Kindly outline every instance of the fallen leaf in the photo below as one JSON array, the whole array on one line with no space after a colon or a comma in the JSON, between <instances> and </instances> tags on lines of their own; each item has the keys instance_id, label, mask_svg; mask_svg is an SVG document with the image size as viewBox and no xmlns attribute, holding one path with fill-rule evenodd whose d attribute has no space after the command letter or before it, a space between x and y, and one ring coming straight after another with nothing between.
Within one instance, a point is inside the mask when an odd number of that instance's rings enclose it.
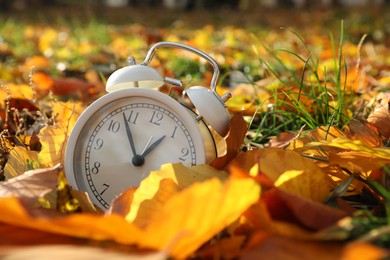
<instances>
[{"instance_id":1,"label":"fallen leaf","mask_svg":"<svg viewBox=\"0 0 390 260\"><path fill-rule=\"evenodd\" d=\"M112 250L107 250L100 248L88 246L74 245L39 245L41 246L19 247L8 248L6 247L0 247L1 251L0 256L3 259L28 259L32 260L47 259L65 260L72 259L76 260L78 259L82 260L86 259L103 260L111 259L109 260L163 260L168 258L167 253L163 251L154 253L146 252L136 252L132 253L116 252Z\"/></svg>"},{"instance_id":2,"label":"fallen leaf","mask_svg":"<svg viewBox=\"0 0 390 260\"><path fill-rule=\"evenodd\" d=\"M264 259L276 259L291 260L312 259L314 258L323 260L330 259L328 260L341 259L342 251L344 245L340 243L304 241L295 239L276 236L269 236L262 240L260 244L244 253L239 259L241 260Z\"/></svg>"},{"instance_id":3,"label":"fallen leaf","mask_svg":"<svg viewBox=\"0 0 390 260\"><path fill-rule=\"evenodd\" d=\"M355 242L346 245L342 253L342 259L347 260L364 259L377 259L387 259L390 255L390 251L383 248L381 248L369 243L359 242Z\"/></svg>"},{"instance_id":4,"label":"fallen leaf","mask_svg":"<svg viewBox=\"0 0 390 260\"><path fill-rule=\"evenodd\" d=\"M57 124L47 126L42 129L39 134L40 141L42 145L42 148L38 155L39 164L43 167L51 167L59 163L63 163L64 156L65 152L66 144L70 129L69 129L68 125L62 122L58 122Z\"/></svg>"},{"instance_id":5,"label":"fallen leaf","mask_svg":"<svg viewBox=\"0 0 390 260\"><path fill-rule=\"evenodd\" d=\"M274 185L293 194L302 196L321 203L330 193L332 182L328 175L312 161L303 157L296 152L288 150L284 150L276 148L269 148L264 151L259 159L259 170L270 178L274 183Z\"/></svg>"},{"instance_id":6,"label":"fallen leaf","mask_svg":"<svg viewBox=\"0 0 390 260\"><path fill-rule=\"evenodd\" d=\"M133 194L130 211L126 215L126 219L135 223L138 225L143 226L149 222L154 212L158 211L171 196L179 191L184 189L197 182L201 182L213 178L227 179L226 173L215 169L207 165L200 165L192 167L187 167L180 163L176 164L165 164L161 166L160 170L152 171L148 177L143 180L138 188Z\"/></svg>"},{"instance_id":7,"label":"fallen leaf","mask_svg":"<svg viewBox=\"0 0 390 260\"><path fill-rule=\"evenodd\" d=\"M112 241L124 244L136 244L137 241L142 240L142 231L134 225L128 222L123 218L115 214L108 216L92 214L76 214L65 216L58 216L58 214L54 217L46 213L39 216L30 214L31 208L25 207L20 198L12 197L8 198L0 198L0 209L4 214L0 214L0 222L6 223L12 225L57 234L71 236L77 238L81 238L100 241Z\"/></svg>"},{"instance_id":8,"label":"fallen leaf","mask_svg":"<svg viewBox=\"0 0 390 260\"><path fill-rule=\"evenodd\" d=\"M214 178L201 183L196 183L176 195L172 196L164 205L162 209L159 213L154 215L152 220L145 230L148 235L140 244L153 248L160 248L166 246L168 242L173 240L178 239L171 251L171 256L179 258L187 258L204 243L233 222L247 209L258 200L260 193L260 187L252 179L244 179L230 178L224 182Z\"/></svg>"},{"instance_id":9,"label":"fallen leaf","mask_svg":"<svg viewBox=\"0 0 390 260\"><path fill-rule=\"evenodd\" d=\"M5 177L9 179L20 175L29 170L37 169L39 167L38 156L38 152L29 150L27 148L20 146L16 146L11 149L10 153L9 158L6 165L5 164L4 173Z\"/></svg>"},{"instance_id":10,"label":"fallen leaf","mask_svg":"<svg viewBox=\"0 0 390 260\"><path fill-rule=\"evenodd\" d=\"M335 224L338 221L348 215L346 212L330 207L321 203L313 201L303 197L294 195L277 188L265 192L262 196L262 201L266 204L272 219L286 221L294 223L298 223L302 226L310 230L321 230Z\"/></svg>"},{"instance_id":11,"label":"fallen leaf","mask_svg":"<svg viewBox=\"0 0 390 260\"><path fill-rule=\"evenodd\" d=\"M371 125L375 126L382 135L388 138L390 138L390 94L386 93L380 93L376 99L377 99L377 103L370 115L368 116L367 120Z\"/></svg>"},{"instance_id":12,"label":"fallen leaf","mask_svg":"<svg viewBox=\"0 0 390 260\"><path fill-rule=\"evenodd\" d=\"M20 197L24 199L31 198L35 199L40 197L49 190L55 189L57 185L58 175L61 168L60 164L55 166L55 167L47 169L39 169L35 170L27 171L23 174L6 181L0 183L0 198L13 197Z\"/></svg>"},{"instance_id":13,"label":"fallen leaf","mask_svg":"<svg viewBox=\"0 0 390 260\"><path fill-rule=\"evenodd\" d=\"M221 169L229 163L238 153L247 132L247 124L244 120L241 114L236 114L231 118L230 125L230 129L228 137L226 139L227 147L227 151L225 155L214 160L210 165L217 169Z\"/></svg>"},{"instance_id":14,"label":"fallen leaf","mask_svg":"<svg viewBox=\"0 0 390 260\"><path fill-rule=\"evenodd\" d=\"M353 172L358 174L365 178L369 175L370 171L377 169L385 165L390 162L390 149L383 147L371 147L358 140L353 141L345 138L338 138L330 142L314 142L310 144L310 146L329 147L336 148L329 154L329 162L332 164L336 164L346 168Z\"/></svg>"}]
</instances>

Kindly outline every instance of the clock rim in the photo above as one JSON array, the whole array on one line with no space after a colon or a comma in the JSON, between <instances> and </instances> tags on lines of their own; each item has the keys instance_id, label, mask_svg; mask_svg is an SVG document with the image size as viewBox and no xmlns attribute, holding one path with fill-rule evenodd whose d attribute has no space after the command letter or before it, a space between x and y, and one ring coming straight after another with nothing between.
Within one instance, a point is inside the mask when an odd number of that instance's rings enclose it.
<instances>
[{"instance_id":1,"label":"clock rim","mask_svg":"<svg viewBox=\"0 0 390 260\"><path fill-rule=\"evenodd\" d=\"M197 125L195 117L191 115L185 107L177 101L171 97L156 90L140 88L133 88L131 89L123 89L108 93L96 100L83 111L77 120L71 131L66 144L64 163L65 168L64 169L66 178L69 184L74 188L88 193L83 187L79 187L74 166L74 153L76 149L76 146L79 142L79 137L84 127L92 116L96 113L98 113L101 108L107 104L119 99L130 97L140 97L153 99L163 104L175 112L175 113L183 122L189 130L195 146L196 162L198 164L202 164L206 163L206 152L201 131Z\"/></svg>"}]
</instances>

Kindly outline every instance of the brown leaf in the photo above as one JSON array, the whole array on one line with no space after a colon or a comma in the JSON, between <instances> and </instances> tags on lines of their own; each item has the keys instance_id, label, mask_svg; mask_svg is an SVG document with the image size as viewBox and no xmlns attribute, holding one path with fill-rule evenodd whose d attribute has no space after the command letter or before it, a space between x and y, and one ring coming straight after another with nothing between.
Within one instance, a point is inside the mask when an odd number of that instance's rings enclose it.
<instances>
[{"instance_id":1,"label":"brown leaf","mask_svg":"<svg viewBox=\"0 0 390 260\"><path fill-rule=\"evenodd\" d=\"M323 204L309 200L303 197L294 195L286 192L280 189L275 188L266 192L262 195L262 199L266 204L271 215L272 219L297 222L304 227L313 230L320 230L335 224L339 220L347 216L347 213L337 209L329 207Z\"/></svg>"},{"instance_id":2,"label":"brown leaf","mask_svg":"<svg viewBox=\"0 0 390 260\"><path fill-rule=\"evenodd\" d=\"M228 137L226 138L227 146L227 154L222 157L215 159L210 165L217 169L221 169L227 165L233 158L235 158L238 153L247 132L247 124L244 120L242 114L234 114L230 122L230 131Z\"/></svg>"},{"instance_id":3,"label":"brown leaf","mask_svg":"<svg viewBox=\"0 0 390 260\"><path fill-rule=\"evenodd\" d=\"M315 259L328 260L341 259L342 251L344 245L340 243L303 241L294 239L275 236L269 236L265 238L262 238L261 243L254 248L244 253L239 259L243 260L262 259L296 260L309 259Z\"/></svg>"},{"instance_id":4,"label":"brown leaf","mask_svg":"<svg viewBox=\"0 0 390 260\"><path fill-rule=\"evenodd\" d=\"M379 93L377 99L377 103L374 109L368 117L367 120L368 122L377 128L380 133L384 136L388 138L390 138L390 94L388 93Z\"/></svg>"},{"instance_id":5,"label":"brown leaf","mask_svg":"<svg viewBox=\"0 0 390 260\"><path fill-rule=\"evenodd\" d=\"M21 198L26 204L32 205L37 203L37 199L42 197L48 192L56 189L57 184L58 180L58 175L62 167L60 165L56 165L55 167L47 169L40 169L28 171L23 174L13 178L7 181L0 183L0 198L17 197Z\"/></svg>"}]
</instances>

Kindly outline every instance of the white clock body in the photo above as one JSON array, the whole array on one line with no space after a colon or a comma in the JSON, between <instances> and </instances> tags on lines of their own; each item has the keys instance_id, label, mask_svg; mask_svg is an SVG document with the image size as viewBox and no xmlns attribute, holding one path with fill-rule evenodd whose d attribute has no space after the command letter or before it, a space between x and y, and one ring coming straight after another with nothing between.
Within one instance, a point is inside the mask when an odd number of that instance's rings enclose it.
<instances>
[{"instance_id":1,"label":"white clock body","mask_svg":"<svg viewBox=\"0 0 390 260\"><path fill-rule=\"evenodd\" d=\"M196 114L167 95L155 90L139 88L117 90L100 98L90 105L80 116L70 134L65 155L65 171L68 182L73 188L87 192L91 198L92 202L104 210L108 209L113 199L128 188L138 186L143 179L148 176L151 171L159 169L162 164L181 162L186 165L204 164L216 157L216 150L214 140L207 127L202 121L196 120Z\"/></svg>"}]
</instances>

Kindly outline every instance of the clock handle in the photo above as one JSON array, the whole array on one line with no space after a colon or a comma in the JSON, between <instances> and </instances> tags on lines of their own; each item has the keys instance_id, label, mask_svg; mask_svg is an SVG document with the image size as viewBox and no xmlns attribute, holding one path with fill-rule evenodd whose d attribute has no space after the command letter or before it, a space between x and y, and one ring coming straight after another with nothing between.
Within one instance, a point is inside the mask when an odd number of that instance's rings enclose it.
<instances>
[{"instance_id":1,"label":"clock handle","mask_svg":"<svg viewBox=\"0 0 390 260\"><path fill-rule=\"evenodd\" d=\"M200 120L203 118L213 127L215 131L223 137L227 135L230 129L230 117L228 111L227 112L225 103L232 95L229 93L219 96L216 90L217 80L220 72L218 64L212 57L201 51L185 44L173 42L158 42L152 46L147 54L145 59L141 65L147 66L151 61L158 48L165 47L178 48L183 49L198 55L208 61L212 66L214 70L210 85L210 89L199 86L192 87L186 90L187 95L200 114L196 119Z\"/></svg>"},{"instance_id":2,"label":"clock handle","mask_svg":"<svg viewBox=\"0 0 390 260\"><path fill-rule=\"evenodd\" d=\"M197 49L185 44L174 42L158 42L151 47L146 56L144 61L140 64L142 65L146 65L147 66L151 61L152 60L155 53L159 48L164 47L178 48L183 49L198 55L206 60L212 65L214 72L211 80L210 87L213 92L216 92L217 79L218 79L220 71L217 63L212 57L205 53Z\"/></svg>"}]
</instances>

